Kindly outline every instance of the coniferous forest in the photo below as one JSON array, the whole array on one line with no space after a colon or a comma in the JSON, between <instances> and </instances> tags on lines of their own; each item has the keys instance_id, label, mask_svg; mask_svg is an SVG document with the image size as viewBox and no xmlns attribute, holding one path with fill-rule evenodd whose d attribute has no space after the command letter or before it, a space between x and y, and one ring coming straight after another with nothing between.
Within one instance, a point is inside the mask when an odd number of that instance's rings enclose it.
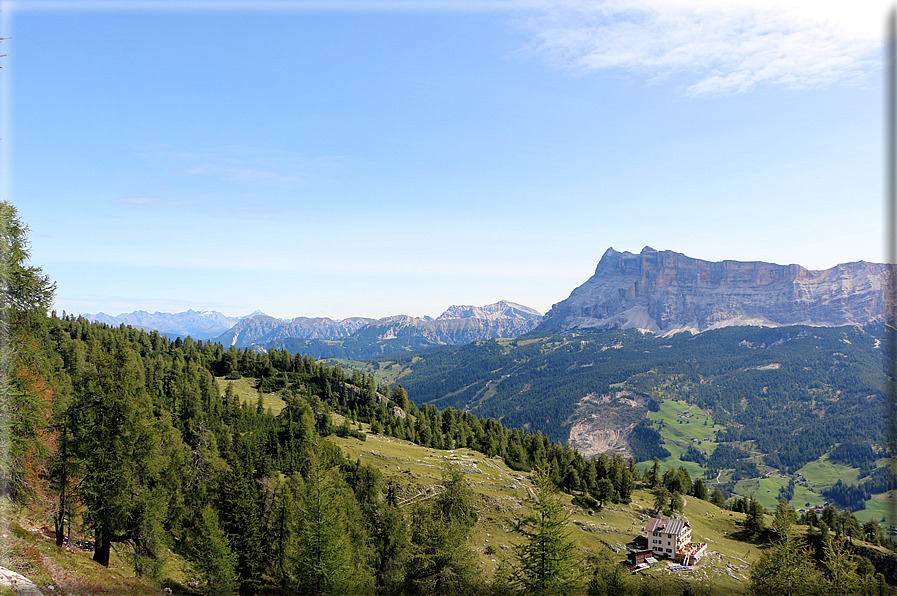
<instances>
[{"instance_id":1,"label":"coniferous forest","mask_svg":"<svg viewBox=\"0 0 897 596\"><path fill-rule=\"evenodd\" d=\"M442 491L434 500L403 510L398 507L396 487L385 483L379 471L348 459L325 437L331 434L366 439L355 425L363 420L375 431L437 449L469 448L504 459L512 469L537 472L546 502L556 487L572 490L605 490L601 498L627 503L639 476L632 462L617 456L593 461L542 434L504 428L499 422L452 409L418 408L401 386L385 387L370 376L321 365L311 358L280 351L225 350L218 344L168 338L127 327L111 327L48 311L55 287L39 268L27 266L27 233L11 205L4 204L6 264L3 280L6 342L9 457L2 464L3 491L14 500L41 504L53 520L57 544L61 546L75 524L94 538L96 563L109 565L111 548L121 547L139 574L155 578L169 549L189 561L204 592L250 594L282 589L283 593L464 593L484 587L485 581L473 567L467 537L477 518L463 473L446 466ZM230 383L222 394L214 377L255 379L259 393L257 404L238 399ZM287 405L276 415L262 406L262 393L279 391ZM518 578L516 585L528 585L529 576Z\"/></svg>"},{"instance_id":2,"label":"coniferous forest","mask_svg":"<svg viewBox=\"0 0 897 596\"><path fill-rule=\"evenodd\" d=\"M753 500L727 499L682 468L661 470L657 458L644 474L620 455L589 458L539 432L504 427L499 421L449 407L417 406L402 386L386 386L371 375L324 365L309 357L274 349L265 353L161 336L124 326L114 328L50 310L56 286L29 260L27 231L10 203L0 203L3 241L0 286L4 408L6 412L0 478L5 498L33 508L50 521L58 547L77 535L92 538L95 563L108 567L113 550L126 558L138 575L161 582L165 561L173 554L188 564L192 580L183 593L235 594L568 594L577 591L596 595L637 593L639 588L623 577L623 566L584 556L569 538L569 511L560 503L559 490L573 495L573 505L588 510L629 503L635 490L653 490L656 512L672 515L683 511L685 498L701 499L746 515L745 536L766 536L769 562L751 572L756 594L780 593L778 571L793 563L805 586L847 585L870 594L886 589L873 568L862 573L838 537L866 537L885 544L882 528L862 528L851 515L827 511L828 519L798 519L788 507L777 513L772 531L765 526L763 509ZM371 431L435 450L467 448L501 460L533 481L527 509L515 519L520 542L508 564L486 577L474 563L469 539L479 517L471 488L461 469L445 465L438 493L431 498L401 505L403 487L386 480L379 470L347 457L327 436L366 441L360 422ZM230 381L250 378L259 391L256 400L240 399ZM872 457L861 444L841 447L839 457ZM276 414L264 405L264 395L277 392L286 405ZM808 540L794 536L789 528L800 521L808 527ZM840 565L837 576L826 575L829 564ZM650 443L652 428L641 431Z\"/></svg>"}]
</instances>

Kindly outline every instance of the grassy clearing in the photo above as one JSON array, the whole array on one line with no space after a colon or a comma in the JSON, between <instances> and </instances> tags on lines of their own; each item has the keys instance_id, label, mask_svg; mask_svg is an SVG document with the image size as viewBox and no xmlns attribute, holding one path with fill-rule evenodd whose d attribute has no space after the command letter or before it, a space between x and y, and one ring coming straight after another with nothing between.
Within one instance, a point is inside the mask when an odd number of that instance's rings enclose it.
<instances>
[{"instance_id":1,"label":"grassy clearing","mask_svg":"<svg viewBox=\"0 0 897 596\"><path fill-rule=\"evenodd\" d=\"M648 419L657 423L663 423L659 430L665 448L672 454L661 461L664 467L685 467L693 478L704 477L707 469L694 462L684 462L680 458L691 445L709 456L716 447L716 433L726 427L715 424L711 416L696 406L683 401L671 400L663 400L658 412L648 412ZM642 470L651 464L643 462L639 466Z\"/></svg>"},{"instance_id":2,"label":"grassy clearing","mask_svg":"<svg viewBox=\"0 0 897 596\"><path fill-rule=\"evenodd\" d=\"M859 470L846 465L831 463L827 454L818 460L809 463L799 470L808 483L810 488L818 491L833 486L839 479L846 483L855 483L858 478Z\"/></svg>"},{"instance_id":3,"label":"grassy clearing","mask_svg":"<svg viewBox=\"0 0 897 596\"><path fill-rule=\"evenodd\" d=\"M385 383L390 385L400 383L401 377L411 373L411 369L403 366L393 361L387 361L369 362L338 358L327 358L319 361L324 365L333 367L338 366L347 371L357 371L362 373L373 374L379 383Z\"/></svg>"},{"instance_id":4,"label":"grassy clearing","mask_svg":"<svg viewBox=\"0 0 897 596\"><path fill-rule=\"evenodd\" d=\"M724 429L725 427L715 424L712 418L705 412L696 406L683 401L671 400L663 400L658 412L648 412L648 419L657 422L663 421L664 427L660 432L664 439L675 444L680 444L685 449L689 443L708 440L712 443L716 441L716 432Z\"/></svg>"},{"instance_id":5,"label":"grassy clearing","mask_svg":"<svg viewBox=\"0 0 897 596\"><path fill-rule=\"evenodd\" d=\"M808 508L807 502L812 506L820 505L824 503L825 499L822 495L808 488L799 485L795 487L794 496L789 504L797 510Z\"/></svg>"},{"instance_id":6,"label":"grassy clearing","mask_svg":"<svg viewBox=\"0 0 897 596\"><path fill-rule=\"evenodd\" d=\"M866 508L862 510L854 512L855 517L862 523L874 519L885 525L897 524L897 517L895 517L895 510L897 510L894 501L875 498L866 501ZM885 522L881 522L884 517Z\"/></svg>"},{"instance_id":7,"label":"grassy clearing","mask_svg":"<svg viewBox=\"0 0 897 596\"><path fill-rule=\"evenodd\" d=\"M442 466L449 461L461 467L476 495L480 519L473 533L472 542L477 563L487 576L494 572L502 558L513 558L513 546L521 540L512 530L512 519L530 511L526 500L531 488L528 473L512 471L501 461L467 449L445 451L425 448L390 437L369 434L364 442L351 438L327 437L350 457L379 469L387 481L396 482L403 507L436 495L442 476ZM726 565L744 566L759 556L757 546L730 538L739 531L742 514L721 510L709 503L688 496L685 513L693 527L693 538L708 543L708 549L723 555L723 559L708 556L692 571L679 575L669 571L666 562L661 562L637 581L658 582L660 577L692 582L711 581L715 593L744 594L747 589L747 571ZM636 490L630 505L609 505L599 511L587 511L572 505L571 496L565 494L562 499L571 515L570 533L584 555L608 547L619 550L615 557L621 562L625 557L625 546L639 539L654 498L647 490ZM742 579L732 579L730 572Z\"/></svg>"},{"instance_id":8,"label":"grassy clearing","mask_svg":"<svg viewBox=\"0 0 897 596\"><path fill-rule=\"evenodd\" d=\"M246 377L232 381L221 377L216 377L216 383L218 384L219 390L223 395L228 384L232 383L235 392L242 402L253 406L257 404L258 394L256 387L257 380ZM262 404L265 409L269 409L276 415L280 413L286 405L279 395L275 393L264 393L262 396Z\"/></svg>"}]
</instances>

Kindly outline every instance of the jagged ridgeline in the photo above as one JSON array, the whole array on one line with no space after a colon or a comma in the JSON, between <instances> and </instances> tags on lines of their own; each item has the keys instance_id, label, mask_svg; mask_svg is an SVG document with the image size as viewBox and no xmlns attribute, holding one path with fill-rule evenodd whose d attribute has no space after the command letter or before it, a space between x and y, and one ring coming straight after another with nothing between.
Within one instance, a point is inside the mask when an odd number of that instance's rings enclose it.
<instances>
[{"instance_id":1,"label":"jagged ridgeline","mask_svg":"<svg viewBox=\"0 0 897 596\"><path fill-rule=\"evenodd\" d=\"M354 593L373 590L417 593L438 572L406 546L429 536L410 536L396 501L396 487L386 488L379 471L346 459L335 445L320 438L333 434L365 441L359 422L370 424L369 429L435 449L468 448L502 458L515 470L544 468L555 485L608 501L628 503L640 476L633 463L619 456L590 459L540 433L506 428L499 421L450 408L417 407L402 387L381 385L373 376L322 365L311 358L282 351L224 350L220 344L175 340L127 327L115 327L54 314L48 317L35 314L16 330L33 352L18 370L24 392L35 397L33 412L15 428L17 438L36 437L45 448L30 454L22 468L10 471L16 494L54 503L57 536L61 540L74 518L96 538L95 560L108 565L112 545L126 542L138 572L156 575L166 547L191 561L201 583L217 594L236 589L250 593L272 586L315 592L315 586ZM229 383L222 393L215 377L251 378L258 388L258 399L242 401ZM303 559L324 531L333 567L324 570ZM263 405L263 395L276 391L284 406L277 414ZM483 582L472 568L458 582Z\"/></svg>"}]
</instances>

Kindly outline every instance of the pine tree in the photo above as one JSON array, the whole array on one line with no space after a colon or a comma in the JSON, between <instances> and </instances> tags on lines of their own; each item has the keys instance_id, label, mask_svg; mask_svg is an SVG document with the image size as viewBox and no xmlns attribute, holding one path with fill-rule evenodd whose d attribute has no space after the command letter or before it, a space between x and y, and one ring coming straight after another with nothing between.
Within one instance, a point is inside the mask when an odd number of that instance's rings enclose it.
<instances>
[{"instance_id":1,"label":"pine tree","mask_svg":"<svg viewBox=\"0 0 897 596\"><path fill-rule=\"evenodd\" d=\"M570 594L578 585L580 579L578 571L579 563L574 542L570 536L567 526L569 515L563 507L549 472L539 469L533 475L534 493L529 502L533 513L524 517L517 522L515 529L526 541L516 547L515 580L525 594L552 595Z\"/></svg>"},{"instance_id":2,"label":"pine tree","mask_svg":"<svg viewBox=\"0 0 897 596\"><path fill-rule=\"evenodd\" d=\"M669 504L671 497L670 491L665 486L658 486L653 492L654 497L653 506L654 511L658 514L662 514Z\"/></svg>"},{"instance_id":3,"label":"pine tree","mask_svg":"<svg viewBox=\"0 0 897 596\"><path fill-rule=\"evenodd\" d=\"M224 595L231 594L237 586L237 578L234 558L231 552L228 539L219 522L218 516L214 508L208 504L201 510L199 522L189 549L189 557L198 576L197 581L203 586L205 594Z\"/></svg>"},{"instance_id":4,"label":"pine tree","mask_svg":"<svg viewBox=\"0 0 897 596\"><path fill-rule=\"evenodd\" d=\"M746 516L744 522L745 529L751 534L758 534L762 532L765 527L765 510L760 503L751 497L747 503Z\"/></svg>"}]
</instances>

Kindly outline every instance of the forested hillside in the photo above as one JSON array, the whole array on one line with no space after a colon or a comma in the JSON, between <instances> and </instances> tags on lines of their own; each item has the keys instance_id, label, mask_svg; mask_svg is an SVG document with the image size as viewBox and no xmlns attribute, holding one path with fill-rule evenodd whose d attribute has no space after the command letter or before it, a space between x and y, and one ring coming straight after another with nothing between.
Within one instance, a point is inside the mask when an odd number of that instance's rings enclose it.
<instances>
[{"instance_id":1,"label":"forested hillside","mask_svg":"<svg viewBox=\"0 0 897 596\"><path fill-rule=\"evenodd\" d=\"M325 437L332 434L366 440L357 423L363 420L373 429L439 449L467 446L491 456L503 456L518 470L545 469L544 482L584 490L607 486L603 500L628 502L639 476L633 464L618 457L593 462L539 433L509 430L494 420L428 406L418 410L402 388L378 385L372 376L345 373L284 351L223 350L219 344L176 340L122 326L115 328L70 316L46 315L55 288L39 269L27 266L26 234L11 208L5 215L8 235L4 289L8 369L11 454L2 467L3 492L17 502L34 504L53 522L58 546L70 536L91 536L95 562L108 566L113 548L126 556L138 574L159 579L168 552L188 561L194 588L209 593L258 593L272 589L301 593L444 593L477 589L488 581L470 562L469 534L477 518L463 473L446 467L439 495L401 510L395 485L386 486L378 470L349 460ZM231 384L221 394L214 375L234 379L251 376L259 391L254 404L239 399ZM276 391L285 404L277 415L263 406L263 394Z\"/></svg>"},{"instance_id":2,"label":"forested hillside","mask_svg":"<svg viewBox=\"0 0 897 596\"><path fill-rule=\"evenodd\" d=\"M849 437L881 444L883 427L875 413L883 407L882 343L885 328L876 325L865 329L853 327L834 328L794 327L779 328L733 327L697 334L684 333L664 338L636 331L574 332L558 335L532 334L512 340L493 340L457 347L443 347L423 352L385 356L371 360L373 370L402 383L419 401L468 409L481 415L499 417L506 425L536 428L556 439L566 439L576 407L583 398L625 388L660 399L677 398L709 410L717 423L744 425L739 437L762 441L786 438L786 448L772 465L799 466L800 461ZM804 457L799 453L809 447Z\"/></svg>"},{"instance_id":3,"label":"forested hillside","mask_svg":"<svg viewBox=\"0 0 897 596\"><path fill-rule=\"evenodd\" d=\"M875 467L884 459L884 326L858 327L730 327L697 334L683 333L664 338L634 330L525 335L513 340L495 340L406 354L393 354L368 361L363 369L401 383L421 401L498 418L506 425L541 430L556 440L568 440L590 454L612 448L608 435L618 436L616 446L643 462L657 456L667 465L677 466L688 460L691 472L724 484L723 489L734 492L739 479L786 475L802 481L797 472L830 454L840 464L841 481L820 479L812 494L791 490L780 493L802 507L805 501L828 500L855 511L876 495L886 492L887 470ZM689 422L674 415L665 428L656 412L666 402L682 409L697 408L712 426L677 438L669 425ZM747 450L738 462L722 453L737 446ZM684 453L697 448L688 437L701 442L702 458ZM721 452L706 462L718 444ZM745 484L736 490L758 490ZM770 486L773 497L781 486Z\"/></svg>"}]
</instances>

